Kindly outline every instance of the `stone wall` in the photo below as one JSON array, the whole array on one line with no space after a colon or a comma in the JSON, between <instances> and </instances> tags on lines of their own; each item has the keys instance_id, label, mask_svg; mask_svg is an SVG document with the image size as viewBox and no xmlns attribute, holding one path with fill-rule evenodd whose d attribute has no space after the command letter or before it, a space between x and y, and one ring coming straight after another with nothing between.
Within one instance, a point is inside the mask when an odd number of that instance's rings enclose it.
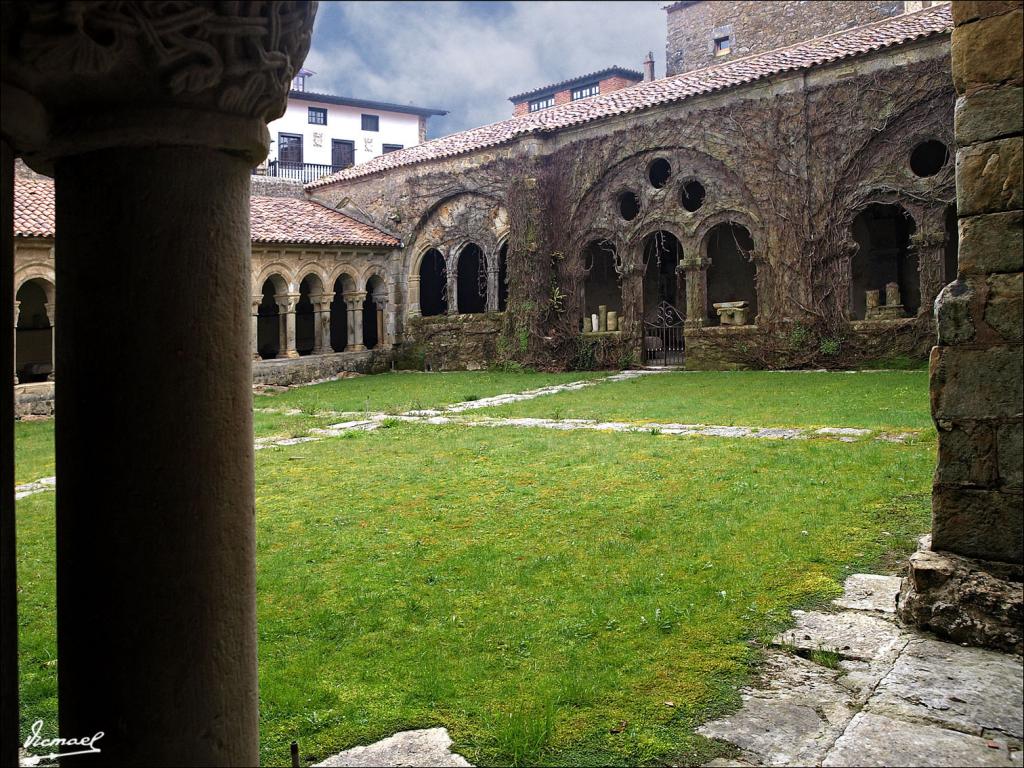
<instances>
[{"instance_id":1,"label":"stone wall","mask_svg":"<svg viewBox=\"0 0 1024 768\"><path fill-rule=\"evenodd\" d=\"M906 3L896 0L842 0L826 2L807 2L803 0L747 0L739 2L681 2L667 7L666 71L669 76L752 54L770 50L903 13ZM714 39L728 35L732 38L730 54L715 56Z\"/></svg>"},{"instance_id":2,"label":"stone wall","mask_svg":"<svg viewBox=\"0 0 1024 768\"><path fill-rule=\"evenodd\" d=\"M933 491L932 542L911 558L909 576L900 597L900 614L905 620L963 642L993 645L1020 653L1024 548L1024 498L1022 494L1024 383L1024 333L1022 209L1022 53L1022 2L954 2L952 70L956 92L957 194L959 222L959 260L957 280L945 288L935 303L939 340L931 355L931 404L940 442Z\"/></svg>"},{"instance_id":3,"label":"stone wall","mask_svg":"<svg viewBox=\"0 0 1024 768\"><path fill-rule=\"evenodd\" d=\"M15 385L14 389L15 409L15 418L21 418L27 416L54 416L54 407L55 385L52 381Z\"/></svg>"},{"instance_id":4,"label":"stone wall","mask_svg":"<svg viewBox=\"0 0 1024 768\"><path fill-rule=\"evenodd\" d=\"M498 313L444 316L416 317L408 319L406 329L406 341L396 353L396 365L400 368L440 371L445 370L475 370L487 367L497 358L496 343L502 327L503 315Z\"/></svg>"},{"instance_id":5,"label":"stone wall","mask_svg":"<svg viewBox=\"0 0 1024 768\"><path fill-rule=\"evenodd\" d=\"M302 182L281 178L253 174L251 178L251 195L257 196L305 199L305 194Z\"/></svg>"},{"instance_id":6,"label":"stone wall","mask_svg":"<svg viewBox=\"0 0 1024 768\"><path fill-rule=\"evenodd\" d=\"M332 378L341 372L380 373L390 369L392 360L392 350L368 350L360 352L345 352L301 357L296 359L265 360L253 362L253 383L259 385L289 386Z\"/></svg>"}]
</instances>

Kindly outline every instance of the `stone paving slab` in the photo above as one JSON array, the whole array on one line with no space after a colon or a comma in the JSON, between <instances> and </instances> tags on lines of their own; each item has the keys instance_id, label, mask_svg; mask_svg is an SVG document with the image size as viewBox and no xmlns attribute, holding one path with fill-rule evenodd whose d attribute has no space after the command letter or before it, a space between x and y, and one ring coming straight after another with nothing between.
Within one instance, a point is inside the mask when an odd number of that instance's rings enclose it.
<instances>
[{"instance_id":1,"label":"stone paving slab","mask_svg":"<svg viewBox=\"0 0 1024 768\"><path fill-rule=\"evenodd\" d=\"M401 732L367 746L355 747L335 755L316 765L325 768L393 766L425 767L472 766L464 757L450 751L452 741L446 728L435 728Z\"/></svg>"},{"instance_id":2,"label":"stone paving slab","mask_svg":"<svg viewBox=\"0 0 1024 768\"><path fill-rule=\"evenodd\" d=\"M1008 751L1006 743L982 738L925 724L913 723L867 712L860 712L821 764L828 766L1020 766L1021 762Z\"/></svg>"},{"instance_id":3,"label":"stone paving slab","mask_svg":"<svg viewBox=\"0 0 1024 768\"><path fill-rule=\"evenodd\" d=\"M834 605L851 610L867 611L895 615L895 601L902 584L902 577L868 574L855 574L848 577L844 584L844 595L832 601Z\"/></svg>"},{"instance_id":4,"label":"stone paving slab","mask_svg":"<svg viewBox=\"0 0 1024 768\"><path fill-rule=\"evenodd\" d=\"M772 642L776 645L791 646L800 651L809 652L819 650L832 651L845 658L867 661L876 661L896 654L910 637L894 624L882 618L852 611L835 614L816 612L793 611L797 623L794 628L778 635Z\"/></svg>"},{"instance_id":5,"label":"stone paving slab","mask_svg":"<svg viewBox=\"0 0 1024 768\"><path fill-rule=\"evenodd\" d=\"M930 722L970 734L980 735L998 732L1021 741L1024 736L1024 668L1019 658L1005 654L926 638L910 640L871 703L871 711L888 715Z\"/></svg>"},{"instance_id":6,"label":"stone paving slab","mask_svg":"<svg viewBox=\"0 0 1024 768\"><path fill-rule=\"evenodd\" d=\"M49 477L44 477L32 482L16 486L15 489L15 501L40 492L54 490L56 485L56 477L51 476Z\"/></svg>"}]
</instances>

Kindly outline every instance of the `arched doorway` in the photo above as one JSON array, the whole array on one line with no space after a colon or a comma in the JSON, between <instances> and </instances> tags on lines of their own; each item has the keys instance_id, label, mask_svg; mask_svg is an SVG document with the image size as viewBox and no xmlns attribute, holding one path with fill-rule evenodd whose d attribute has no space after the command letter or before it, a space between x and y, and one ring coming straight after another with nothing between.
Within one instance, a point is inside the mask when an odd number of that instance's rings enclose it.
<instances>
[{"instance_id":1,"label":"arched doorway","mask_svg":"<svg viewBox=\"0 0 1024 768\"><path fill-rule=\"evenodd\" d=\"M309 355L316 350L317 324L319 320L317 309L312 300L311 296L318 296L323 293L322 283L319 277L314 274L309 274L300 283L300 296L295 308L295 328L296 338L295 342L296 350L300 356Z\"/></svg>"},{"instance_id":2,"label":"arched doorway","mask_svg":"<svg viewBox=\"0 0 1024 768\"><path fill-rule=\"evenodd\" d=\"M598 315L600 323L600 307L605 306L608 313L615 313L615 328L609 327L613 324L606 320L605 330L619 331L618 318L622 318L622 296L621 279L616 268L616 250L614 244L607 240L596 240L589 243L583 251L583 258L585 274L583 290L583 328L595 331L602 329L593 327L592 321L593 315Z\"/></svg>"},{"instance_id":3,"label":"arched doorway","mask_svg":"<svg viewBox=\"0 0 1024 768\"><path fill-rule=\"evenodd\" d=\"M15 295L19 303L15 339L16 350L15 371L19 383L29 383L47 380L54 373L53 346L53 332L51 316L55 294L53 284L42 278L33 278L22 284Z\"/></svg>"},{"instance_id":4,"label":"arched doorway","mask_svg":"<svg viewBox=\"0 0 1024 768\"><path fill-rule=\"evenodd\" d=\"M420 283L420 311L423 316L445 315L448 311L447 290L447 272L444 258L439 250L431 248L423 256L419 267Z\"/></svg>"},{"instance_id":5,"label":"arched doorway","mask_svg":"<svg viewBox=\"0 0 1024 768\"><path fill-rule=\"evenodd\" d=\"M868 206L857 215L852 226L852 234L859 248L851 261L849 306L851 319L894 319L916 315L920 307L920 280L917 254L910 246L910 238L915 230L915 222L901 205L876 203Z\"/></svg>"},{"instance_id":6,"label":"arched doorway","mask_svg":"<svg viewBox=\"0 0 1024 768\"><path fill-rule=\"evenodd\" d=\"M276 296L287 294L287 282L279 275L273 275L265 280L261 288L262 298L258 308L257 317L257 352L262 359L274 359L282 353L282 320Z\"/></svg>"},{"instance_id":7,"label":"arched doorway","mask_svg":"<svg viewBox=\"0 0 1024 768\"><path fill-rule=\"evenodd\" d=\"M460 314L481 313L486 311L486 293L487 289L486 266L482 249L474 243L470 243L463 247L459 254L457 264L457 306Z\"/></svg>"},{"instance_id":8,"label":"arched doorway","mask_svg":"<svg viewBox=\"0 0 1024 768\"><path fill-rule=\"evenodd\" d=\"M643 303L644 353L644 362L657 365L679 365L683 363L684 344L683 321L685 316L686 290L684 273L678 269L684 255L679 240L670 232L659 230L647 236L643 244L644 273L642 299Z\"/></svg>"},{"instance_id":9,"label":"arched doorway","mask_svg":"<svg viewBox=\"0 0 1024 768\"><path fill-rule=\"evenodd\" d=\"M336 279L333 286L334 296L330 311L330 346L336 352L346 350L349 345L349 322L348 299L345 297L355 291L355 282L351 276L343 274Z\"/></svg>"},{"instance_id":10,"label":"arched doorway","mask_svg":"<svg viewBox=\"0 0 1024 768\"><path fill-rule=\"evenodd\" d=\"M363 303L363 344L368 349L374 349L385 339L384 324L384 311L386 295L386 287L382 277L375 275L368 280L366 287L366 297Z\"/></svg>"},{"instance_id":11,"label":"arched doorway","mask_svg":"<svg viewBox=\"0 0 1024 768\"><path fill-rule=\"evenodd\" d=\"M734 322L730 324L753 324L757 311L756 280L756 267L750 257L754 247L753 239L745 227L731 222L715 225L708 235L706 253L710 263L707 273L707 292L706 319L709 325L717 325L722 322L714 304L745 302L747 307L739 307L740 312L730 313L733 321L743 317L746 323Z\"/></svg>"}]
</instances>

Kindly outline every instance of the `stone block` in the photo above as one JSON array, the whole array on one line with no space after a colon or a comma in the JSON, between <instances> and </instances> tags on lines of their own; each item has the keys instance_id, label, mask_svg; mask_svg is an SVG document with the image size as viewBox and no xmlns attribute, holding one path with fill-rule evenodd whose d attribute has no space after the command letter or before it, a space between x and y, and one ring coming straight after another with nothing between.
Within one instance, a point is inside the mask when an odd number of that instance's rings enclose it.
<instances>
[{"instance_id":1,"label":"stone block","mask_svg":"<svg viewBox=\"0 0 1024 768\"><path fill-rule=\"evenodd\" d=\"M1024 709L1022 705L1024 670L1019 657L984 649L964 647L923 637L910 641L868 706L872 712L907 720L928 722L955 730L980 736L989 732L998 732L1018 740L1023 736ZM993 691L1004 692L1002 696L992 696Z\"/></svg>"},{"instance_id":2,"label":"stone block","mask_svg":"<svg viewBox=\"0 0 1024 768\"><path fill-rule=\"evenodd\" d=\"M837 614L795 611L796 626L773 639L773 644L793 647L798 651L812 652L819 650L832 651L847 659L872 661L893 656L906 640L903 632L891 622L879 617L850 611Z\"/></svg>"},{"instance_id":3,"label":"stone block","mask_svg":"<svg viewBox=\"0 0 1024 768\"><path fill-rule=\"evenodd\" d=\"M955 137L958 146L963 147L977 143L1020 133L1024 122L1024 93L1020 86L1008 86L1000 88L977 91L969 95L962 96L957 100L954 115Z\"/></svg>"},{"instance_id":4,"label":"stone block","mask_svg":"<svg viewBox=\"0 0 1024 768\"><path fill-rule=\"evenodd\" d=\"M973 88L1022 79L1022 10L1018 8L1007 13L982 18L975 22L956 27L952 34L952 69L954 85L958 93L969 93Z\"/></svg>"},{"instance_id":5,"label":"stone block","mask_svg":"<svg viewBox=\"0 0 1024 768\"><path fill-rule=\"evenodd\" d=\"M937 420L1012 418L1021 415L1024 394L1024 364L1019 347L994 347L986 349L972 349L960 347L935 347L932 352L931 365L931 400L933 417Z\"/></svg>"},{"instance_id":6,"label":"stone block","mask_svg":"<svg viewBox=\"0 0 1024 768\"><path fill-rule=\"evenodd\" d=\"M998 479L998 457L996 446L995 427L989 423L968 422L964 424L947 423L948 427L940 426L938 437L938 463L936 471L936 481L944 485L967 484L987 486L995 484Z\"/></svg>"},{"instance_id":7,"label":"stone block","mask_svg":"<svg viewBox=\"0 0 1024 768\"><path fill-rule=\"evenodd\" d=\"M935 633L958 643L995 648L1020 654L1024 646L1024 598L1021 581L1024 568L1020 565L983 561L923 548L911 556L907 575L898 600L897 613L901 621Z\"/></svg>"},{"instance_id":8,"label":"stone block","mask_svg":"<svg viewBox=\"0 0 1024 768\"><path fill-rule=\"evenodd\" d=\"M958 215L964 216L1020 209L1022 205L1022 153L1024 139L1019 136L982 143L958 150L956 161L956 184L958 192Z\"/></svg>"},{"instance_id":9,"label":"stone block","mask_svg":"<svg viewBox=\"0 0 1024 768\"><path fill-rule=\"evenodd\" d=\"M901 577L870 574L853 574L847 578L844 584L844 595L833 600L833 604L841 608L889 614L895 613L896 597L900 590L902 581Z\"/></svg>"},{"instance_id":10,"label":"stone block","mask_svg":"<svg viewBox=\"0 0 1024 768\"><path fill-rule=\"evenodd\" d=\"M1019 272L1011 274L993 274L988 278L989 290L984 313L985 322L1006 341L1017 342L1024 340L1024 273Z\"/></svg>"},{"instance_id":11,"label":"stone block","mask_svg":"<svg viewBox=\"0 0 1024 768\"><path fill-rule=\"evenodd\" d=\"M1020 488L1024 483L1024 427L1021 422L1002 424L998 429L997 437L998 470L1001 483L1012 488Z\"/></svg>"},{"instance_id":12,"label":"stone block","mask_svg":"<svg viewBox=\"0 0 1024 768\"><path fill-rule=\"evenodd\" d=\"M1024 212L1017 210L1005 212L966 217L959 220L959 237L958 268L961 275L985 274L995 272L1015 272L1024 269Z\"/></svg>"},{"instance_id":13,"label":"stone block","mask_svg":"<svg viewBox=\"0 0 1024 768\"><path fill-rule=\"evenodd\" d=\"M1024 502L1020 492L969 488L936 484L933 490L933 508L932 547L936 550L943 550L967 557L1014 563L1024 562L1024 547L1021 542L1024 535Z\"/></svg>"},{"instance_id":14,"label":"stone block","mask_svg":"<svg viewBox=\"0 0 1024 768\"><path fill-rule=\"evenodd\" d=\"M1006 744L998 744L996 749L991 748L987 739L934 726L908 722L868 712L861 712L856 715L821 765L831 766L1014 766L1018 764L1013 759Z\"/></svg>"},{"instance_id":15,"label":"stone block","mask_svg":"<svg viewBox=\"0 0 1024 768\"><path fill-rule=\"evenodd\" d=\"M935 305L938 339L941 345L954 345L966 343L974 339L975 329L971 313L971 304L975 296L972 281L968 279L958 279L944 287L937 298Z\"/></svg>"},{"instance_id":16,"label":"stone block","mask_svg":"<svg viewBox=\"0 0 1024 768\"><path fill-rule=\"evenodd\" d=\"M954 24L958 26L975 20L1011 12L1022 7L1022 0L959 0L952 4L952 13Z\"/></svg>"}]
</instances>

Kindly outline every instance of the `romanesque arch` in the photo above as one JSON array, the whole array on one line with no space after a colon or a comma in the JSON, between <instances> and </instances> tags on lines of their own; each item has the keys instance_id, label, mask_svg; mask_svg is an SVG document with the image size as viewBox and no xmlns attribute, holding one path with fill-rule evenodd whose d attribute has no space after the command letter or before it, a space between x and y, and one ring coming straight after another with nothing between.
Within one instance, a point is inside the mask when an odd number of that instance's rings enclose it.
<instances>
[{"instance_id":1,"label":"romanesque arch","mask_svg":"<svg viewBox=\"0 0 1024 768\"><path fill-rule=\"evenodd\" d=\"M286 297L289 289L289 280L278 272L265 272L266 276L260 284L260 299L257 312L257 353L261 359L273 359L282 355L287 349L281 304L282 297Z\"/></svg>"},{"instance_id":2,"label":"romanesque arch","mask_svg":"<svg viewBox=\"0 0 1024 768\"><path fill-rule=\"evenodd\" d=\"M24 273L19 275L16 283L15 306L17 311L15 330L15 375L18 383L29 383L52 378L54 371L54 324L55 292L54 283L46 277Z\"/></svg>"},{"instance_id":3,"label":"romanesque arch","mask_svg":"<svg viewBox=\"0 0 1024 768\"><path fill-rule=\"evenodd\" d=\"M858 212L852 224L852 235L856 248L851 258L850 268L849 317L856 320L889 320L916 316L921 306L921 289L918 255L912 246L911 238L916 229L915 221L902 205L891 203L871 203Z\"/></svg>"},{"instance_id":4,"label":"romanesque arch","mask_svg":"<svg viewBox=\"0 0 1024 768\"><path fill-rule=\"evenodd\" d=\"M730 220L718 223L710 227L702 242L701 250L704 255L706 264L706 284L705 323L711 325L721 325L723 319L730 324L752 324L758 312L757 289L757 268L754 259L754 241L747 227ZM738 304L734 311L719 312L715 304Z\"/></svg>"}]
</instances>

